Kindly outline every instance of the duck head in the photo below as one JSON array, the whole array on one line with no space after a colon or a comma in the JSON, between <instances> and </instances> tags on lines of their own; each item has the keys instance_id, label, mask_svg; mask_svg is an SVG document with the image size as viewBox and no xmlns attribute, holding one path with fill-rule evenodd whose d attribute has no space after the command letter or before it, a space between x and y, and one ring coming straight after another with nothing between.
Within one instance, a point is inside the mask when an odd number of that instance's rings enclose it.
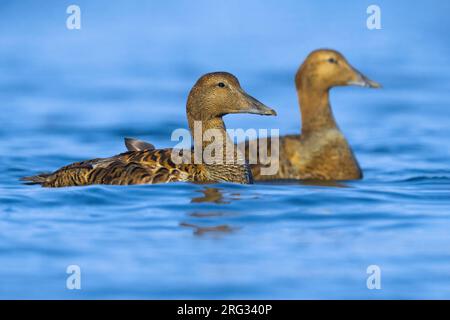
<instances>
[{"instance_id":1,"label":"duck head","mask_svg":"<svg viewBox=\"0 0 450 320\"><path fill-rule=\"evenodd\" d=\"M320 49L312 52L301 66L296 75L296 87L299 89L306 85L307 87L327 90L336 86L346 86L353 85L374 88L381 88L380 84L368 78L352 66L351 66L342 54L334 50L324 49Z\"/></svg>"},{"instance_id":2,"label":"duck head","mask_svg":"<svg viewBox=\"0 0 450 320\"><path fill-rule=\"evenodd\" d=\"M240 113L246 113L264 115L276 115L276 112L248 94L242 89L238 80L234 75L224 72L215 72L203 75L196 83L190 92L187 103L187 115L190 120L203 121L219 118L227 114Z\"/></svg>"}]
</instances>

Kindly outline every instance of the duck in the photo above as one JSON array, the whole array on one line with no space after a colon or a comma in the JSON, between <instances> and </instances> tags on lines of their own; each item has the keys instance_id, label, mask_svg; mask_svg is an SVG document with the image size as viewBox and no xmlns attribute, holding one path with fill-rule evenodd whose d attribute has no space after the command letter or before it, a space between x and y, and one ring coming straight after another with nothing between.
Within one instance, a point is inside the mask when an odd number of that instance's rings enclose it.
<instances>
[{"instance_id":1,"label":"duck","mask_svg":"<svg viewBox=\"0 0 450 320\"><path fill-rule=\"evenodd\" d=\"M272 149L271 139L264 138L264 144L268 149L265 155L259 153L255 161L250 161L251 170L255 181L286 180L310 180L325 181L358 180L363 178L363 173L352 149L349 143L340 129L333 115L329 97L329 93L332 88L342 86L358 86L372 88L381 88L380 84L368 78L352 66L340 52L330 49L319 49L310 53L299 68L295 76L295 83L301 115L301 134L293 134L279 137L278 145ZM261 171L269 161L269 157L277 162L278 169L275 174L268 175ZM246 157L249 160L249 141L245 141ZM261 145L261 138L257 143Z\"/></svg>"},{"instance_id":2,"label":"duck","mask_svg":"<svg viewBox=\"0 0 450 320\"><path fill-rule=\"evenodd\" d=\"M200 161L195 161L197 156L192 150L181 150L182 158L189 161L175 161L173 155L181 151L172 148L156 149L151 143L129 138L124 140L129 151L107 158L99 158L73 163L63 167L51 173L46 173L21 178L26 184L39 184L44 187L58 187L81 186L97 184L124 185L165 183L172 182L183 182L206 183L229 182L247 184L254 182L248 164L234 148L226 148L230 143L230 138L227 134L223 118L226 114L245 113L275 116L276 112L248 94L243 90L237 78L228 72L212 72L201 76L192 88L189 93L186 105L186 111L190 132L193 137L194 146L200 149ZM201 136L196 138L194 131L197 125L204 132L210 129L223 136L223 153L221 157L213 159L224 160L225 156L233 155L237 157L232 163L221 161L206 161L203 151L210 147L214 140L208 141Z\"/></svg>"}]
</instances>

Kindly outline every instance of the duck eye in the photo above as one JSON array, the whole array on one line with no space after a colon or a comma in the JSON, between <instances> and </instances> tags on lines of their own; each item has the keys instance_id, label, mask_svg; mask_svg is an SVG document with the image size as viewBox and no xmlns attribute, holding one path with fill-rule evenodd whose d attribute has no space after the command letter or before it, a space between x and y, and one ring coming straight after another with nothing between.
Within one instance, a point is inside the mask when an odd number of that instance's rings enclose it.
<instances>
[{"instance_id":1,"label":"duck eye","mask_svg":"<svg viewBox=\"0 0 450 320\"><path fill-rule=\"evenodd\" d=\"M225 86L226 85L222 82L218 83L218 85L219 87L224 88Z\"/></svg>"},{"instance_id":2,"label":"duck eye","mask_svg":"<svg viewBox=\"0 0 450 320\"><path fill-rule=\"evenodd\" d=\"M333 58L329 58L328 61L330 63L332 63L337 64L337 60Z\"/></svg>"}]
</instances>

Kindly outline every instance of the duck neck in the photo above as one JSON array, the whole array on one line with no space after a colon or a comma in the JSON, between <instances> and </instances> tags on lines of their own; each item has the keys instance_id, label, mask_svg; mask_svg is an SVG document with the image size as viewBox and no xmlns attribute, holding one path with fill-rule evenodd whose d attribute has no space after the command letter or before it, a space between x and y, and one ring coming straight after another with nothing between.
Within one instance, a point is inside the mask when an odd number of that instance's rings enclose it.
<instances>
[{"instance_id":1,"label":"duck neck","mask_svg":"<svg viewBox=\"0 0 450 320\"><path fill-rule=\"evenodd\" d=\"M226 131L226 128L222 118L220 117L216 117L211 119L205 120L199 120L189 119L189 125L194 142L194 146L198 148L203 151L209 146L213 143L219 143L215 142L215 138L222 139L220 145L226 150L226 146L227 142L231 141ZM211 138L212 135L214 138Z\"/></svg>"},{"instance_id":2,"label":"duck neck","mask_svg":"<svg viewBox=\"0 0 450 320\"><path fill-rule=\"evenodd\" d=\"M302 121L302 135L310 134L321 130L328 129L337 128L337 126L331 108L329 100L329 89L314 89L306 85L302 85L297 89Z\"/></svg>"},{"instance_id":3,"label":"duck neck","mask_svg":"<svg viewBox=\"0 0 450 320\"><path fill-rule=\"evenodd\" d=\"M205 165L209 173L210 178L215 181L225 181L247 183L250 181L249 173L250 171L243 155L241 155L228 135L222 117L217 117L201 121L196 121L189 119L189 124L194 143L194 161Z\"/></svg>"}]
</instances>

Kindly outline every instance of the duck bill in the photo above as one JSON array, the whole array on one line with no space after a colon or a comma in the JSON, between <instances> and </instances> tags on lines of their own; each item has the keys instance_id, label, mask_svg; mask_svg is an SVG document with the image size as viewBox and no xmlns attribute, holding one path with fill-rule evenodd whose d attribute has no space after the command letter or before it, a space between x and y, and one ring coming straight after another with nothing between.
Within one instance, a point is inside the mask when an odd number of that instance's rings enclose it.
<instances>
[{"instance_id":1,"label":"duck bill","mask_svg":"<svg viewBox=\"0 0 450 320\"><path fill-rule=\"evenodd\" d=\"M360 72L358 70L354 69L354 75L353 80L349 81L348 85L353 85L371 88L380 88L383 86L382 85L370 79Z\"/></svg>"},{"instance_id":2,"label":"duck bill","mask_svg":"<svg viewBox=\"0 0 450 320\"><path fill-rule=\"evenodd\" d=\"M277 114L275 110L271 108L268 107L256 99L249 95L243 91L241 93L243 97L244 102L242 108L237 112L242 113L246 113L263 115L276 116Z\"/></svg>"}]
</instances>

